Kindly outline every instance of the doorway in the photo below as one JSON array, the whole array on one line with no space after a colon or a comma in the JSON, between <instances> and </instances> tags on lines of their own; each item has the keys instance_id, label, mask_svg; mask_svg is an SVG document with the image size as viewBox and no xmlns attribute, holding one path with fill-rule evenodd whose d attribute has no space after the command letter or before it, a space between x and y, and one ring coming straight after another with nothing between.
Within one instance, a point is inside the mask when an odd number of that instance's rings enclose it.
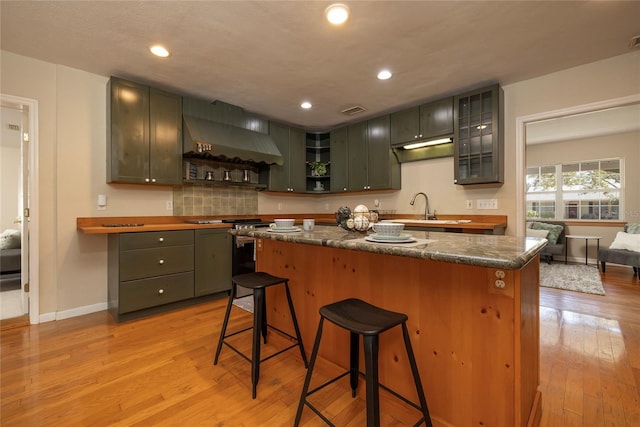
<instances>
[{"instance_id":1,"label":"doorway","mask_svg":"<svg viewBox=\"0 0 640 427\"><path fill-rule=\"evenodd\" d=\"M1 131L0 160L2 167L0 179L2 194L0 201L0 226L2 234L2 288L0 293L1 315L4 324L7 319L16 320L20 323L39 323L38 216L37 123L38 105L36 100L1 94L0 99L1 117L2 127Z\"/></svg>"},{"instance_id":2,"label":"doorway","mask_svg":"<svg viewBox=\"0 0 640 427\"><path fill-rule=\"evenodd\" d=\"M517 202L516 209L516 234L521 236L525 234L526 216L526 208L525 187L526 165L527 127L536 123L574 116L578 116L583 114L610 110L617 107L640 103L640 95L633 95L625 97L619 98L588 104L576 106L564 109L551 111L516 118L516 198Z\"/></svg>"}]
</instances>

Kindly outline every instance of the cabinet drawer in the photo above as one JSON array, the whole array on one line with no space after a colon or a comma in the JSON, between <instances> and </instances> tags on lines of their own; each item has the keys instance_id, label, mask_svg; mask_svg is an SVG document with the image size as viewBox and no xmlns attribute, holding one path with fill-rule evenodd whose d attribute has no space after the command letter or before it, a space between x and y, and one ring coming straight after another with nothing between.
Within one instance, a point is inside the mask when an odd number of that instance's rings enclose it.
<instances>
[{"instance_id":1,"label":"cabinet drawer","mask_svg":"<svg viewBox=\"0 0 640 427\"><path fill-rule=\"evenodd\" d=\"M188 245L193 244L193 230L180 230L178 231L161 231L151 232L129 233L124 233L120 235L120 250L126 250L164 247L180 245Z\"/></svg>"},{"instance_id":2,"label":"cabinet drawer","mask_svg":"<svg viewBox=\"0 0 640 427\"><path fill-rule=\"evenodd\" d=\"M120 252L120 281L125 281L177 273L181 272L192 271L194 267L194 260L193 245L186 246L174 246L163 248L156 248L129 250Z\"/></svg>"},{"instance_id":3,"label":"cabinet drawer","mask_svg":"<svg viewBox=\"0 0 640 427\"><path fill-rule=\"evenodd\" d=\"M151 307L169 303L194 297L194 284L193 272L177 274L169 275L148 279L125 282L119 284L119 313L124 313Z\"/></svg>"}]
</instances>

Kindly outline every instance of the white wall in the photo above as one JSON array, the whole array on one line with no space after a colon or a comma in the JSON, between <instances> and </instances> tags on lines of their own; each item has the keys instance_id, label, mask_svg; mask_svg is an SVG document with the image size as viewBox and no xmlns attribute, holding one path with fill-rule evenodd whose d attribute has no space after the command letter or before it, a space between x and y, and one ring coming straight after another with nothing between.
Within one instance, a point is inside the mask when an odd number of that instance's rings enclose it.
<instances>
[{"instance_id":1,"label":"white wall","mask_svg":"<svg viewBox=\"0 0 640 427\"><path fill-rule=\"evenodd\" d=\"M9 124L13 124L21 126L22 120L22 112L18 110L13 110L2 106L1 124L0 149L0 232L7 229L20 229L20 224L14 224L14 220L20 215L19 209L19 202L21 170L20 154L21 146L21 131L9 129Z\"/></svg>"},{"instance_id":2,"label":"white wall","mask_svg":"<svg viewBox=\"0 0 640 427\"><path fill-rule=\"evenodd\" d=\"M40 315L79 313L86 307L101 307L106 305L107 273L106 237L82 235L75 228L76 217L107 216L166 215L165 201L171 199L172 189L106 184L106 83L109 78L1 51L0 91L5 94L37 99L39 104L40 217ZM259 194L259 213L278 213L278 203L283 203L285 212L334 212L338 206L362 203L372 206L375 198L382 202L381 209L395 209L400 213L421 213L424 208L421 201L413 209L408 204L414 192L423 191L429 195L432 207L441 213L496 213L508 215L510 225L516 218L515 122L517 117L582 104L640 93L640 51L503 87L505 92L505 183L501 187L485 188L456 186L452 183L453 161L449 158L402 164L402 191L387 193L313 197ZM465 210L465 199L498 198L500 210L496 211ZM96 208L97 194L107 194L108 210L99 212ZM511 225L506 233L514 234Z\"/></svg>"},{"instance_id":3,"label":"white wall","mask_svg":"<svg viewBox=\"0 0 640 427\"><path fill-rule=\"evenodd\" d=\"M87 307L106 307L107 295L107 269L106 236L87 236L76 231L76 217L166 215L165 202L172 199L172 187L155 188L131 185L106 185L106 85L108 78L62 66L39 61L2 51L0 91L5 94L37 99L39 104L39 140L40 234L38 241L40 248L40 313L42 317L73 315L73 311ZM108 201L107 211L98 211L96 204L98 194L106 194Z\"/></svg>"}]
</instances>

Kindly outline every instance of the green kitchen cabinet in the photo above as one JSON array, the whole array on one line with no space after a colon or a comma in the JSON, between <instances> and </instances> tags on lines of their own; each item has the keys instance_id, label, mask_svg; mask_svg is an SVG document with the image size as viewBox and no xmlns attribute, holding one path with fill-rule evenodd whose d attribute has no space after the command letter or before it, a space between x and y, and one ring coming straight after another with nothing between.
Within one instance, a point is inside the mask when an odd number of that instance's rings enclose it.
<instances>
[{"instance_id":1,"label":"green kitchen cabinet","mask_svg":"<svg viewBox=\"0 0 640 427\"><path fill-rule=\"evenodd\" d=\"M194 289L195 297L211 294L224 291L228 291L231 287L232 265L232 238L227 229L203 229L201 230L195 230L195 250L194 254L195 268L195 276Z\"/></svg>"},{"instance_id":2,"label":"green kitchen cabinet","mask_svg":"<svg viewBox=\"0 0 640 427\"><path fill-rule=\"evenodd\" d=\"M472 184L503 183L504 173L503 112L503 91L497 84L492 86L476 90L463 94L454 97L454 134L454 183L463 185Z\"/></svg>"},{"instance_id":3,"label":"green kitchen cabinet","mask_svg":"<svg viewBox=\"0 0 640 427\"><path fill-rule=\"evenodd\" d=\"M108 308L117 322L142 316L150 310L161 311L173 304L194 298L194 230L179 230L177 231L163 231L108 234Z\"/></svg>"},{"instance_id":4,"label":"green kitchen cabinet","mask_svg":"<svg viewBox=\"0 0 640 427\"><path fill-rule=\"evenodd\" d=\"M352 191L386 189L400 189L400 166L391 149L390 142L390 115L384 115L367 121L348 126L347 130L348 136L348 166L349 188Z\"/></svg>"},{"instance_id":5,"label":"green kitchen cabinet","mask_svg":"<svg viewBox=\"0 0 640 427\"><path fill-rule=\"evenodd\" d=\"M136 83L112 77L108 85L107 130L107 183L147 183L165 185L181 184L182 160L182 98L177 95Z\"/></svg>"},{"instance_id":6,"label":"green kitchen cabinet","mask_svg":"<svg viewBox=\"0 0 640 427\"><path fill-rule=\"evenodd\" d=\"M349 191L348 158L348 132L346 127L345 127L330 131L330 151L331 173L330 191L333 192Z\"/></svg>"},{"instance_id":7,"label":"green kitchen cabinet","mask_svg":"<svg viewBox=\"0 0 640 427\"><path fill-rule=\"evenodd\" d=\"M300 192L306 192L306 133L304 130L291 127L286 125L271 121L269 125L269 133L283 157L284 163L282 166L278 165L271 165L269 171L269 183L268 190L273 191Z\"/></svg>"},{"instance_id":8,"label":"green kitchen cabinet","mask_svg":"<svg viewBox=\"0 0 640 427\"><path fill-rule=\"evenodd\" d=\"M453 97L448 97L443 99L393 113L390 115L391 141L392 145L422 141L436 138L440 136L448 136L452 135L454 131L453 112Z\"/></svg>"}]
</instances>

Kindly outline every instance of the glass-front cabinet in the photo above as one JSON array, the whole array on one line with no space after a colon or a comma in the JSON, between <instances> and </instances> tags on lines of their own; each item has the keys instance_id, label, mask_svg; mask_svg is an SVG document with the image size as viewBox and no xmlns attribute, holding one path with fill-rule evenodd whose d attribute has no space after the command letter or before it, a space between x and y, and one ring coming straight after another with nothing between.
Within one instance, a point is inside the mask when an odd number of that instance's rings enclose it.
<instances>
[{"instance_id":1,"label":"glass-front cabinet","mask_svg":"<svg viewBox=\"0 0 640 427\"><path fill-rule=\"evenodd\" d=\"M454 159L454 183L463 185L468 184L502 183L504 172L504 154L502 114L503 94L498 84L455 96L454 101L454 140L455 144Z\"/></svg>"}]
</instances>

